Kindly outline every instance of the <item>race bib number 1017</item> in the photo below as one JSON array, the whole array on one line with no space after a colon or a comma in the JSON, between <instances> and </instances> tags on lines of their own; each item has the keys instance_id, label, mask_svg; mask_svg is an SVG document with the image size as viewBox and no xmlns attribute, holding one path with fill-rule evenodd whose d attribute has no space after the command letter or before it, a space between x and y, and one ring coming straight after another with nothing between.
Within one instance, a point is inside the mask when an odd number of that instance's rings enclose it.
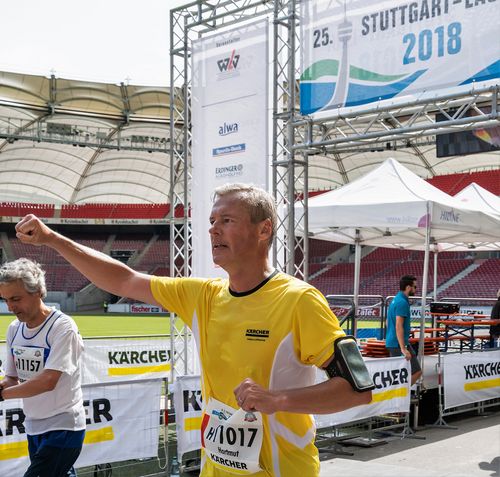
<instances>
[{"instance_id":1,"label":"race bib number 1017","mask_svg":"<svg viewBox=\"0 0 500 477\"><path fill-rule=\"evenodd\" d=\"M202 426L202 446L205 450L207 456L216 466L234 474L245 475L255 473L261 470L259 463L259 457L262 445L263 437L262 415L258 412L247 412L241 409L237 410L211 398L205 411Z\"/></svg>"}]
</instances>

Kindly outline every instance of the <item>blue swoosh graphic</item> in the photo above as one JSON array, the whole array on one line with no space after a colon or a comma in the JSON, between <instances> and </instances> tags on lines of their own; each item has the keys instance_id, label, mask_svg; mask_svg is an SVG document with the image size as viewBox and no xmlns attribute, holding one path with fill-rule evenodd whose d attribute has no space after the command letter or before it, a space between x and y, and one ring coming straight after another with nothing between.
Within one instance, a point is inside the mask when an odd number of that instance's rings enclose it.
<instances>
[{"instance_id":1,"label":"blue swoosh graphic","mask_svg":"<svg viewBox=\"0 0 500 477\"><path fill-rule=\"evenodd\" d=\"M471 77L459 84L463 85L479 81L484 81L489 79L500 78L500 60L497 60L482 70L476 73Z\"/></svg>"},{"instance_id":2,"label":"blue swoosh graphic","mask_svg":"<svg viewBox=\"0 0 500 477\"><path fill-rule=\"evenodd\" d=\"M345 107L354 106L377 101L381 99L388 99L394 97L400 93L423 74L427 70L423 69L415 72L400 81L383 85L367 85L363 83L358 83L350 82L348 88L348 93ZM300 108L301 114L310 114L322 109L332 98L335 90L336 82L300 82ZM327 110L335 109L340 105L330 105Z\"/></svg>"}]
</instances>

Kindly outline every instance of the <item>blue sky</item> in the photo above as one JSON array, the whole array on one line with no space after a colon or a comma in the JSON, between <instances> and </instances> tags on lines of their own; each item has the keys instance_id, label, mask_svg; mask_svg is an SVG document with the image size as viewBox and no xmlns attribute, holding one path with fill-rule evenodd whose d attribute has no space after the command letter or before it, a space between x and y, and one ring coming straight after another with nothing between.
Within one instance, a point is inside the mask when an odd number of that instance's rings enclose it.
<instances>
[{"instance_id":1,"label":"blue sky","mask_svg":"<svg viewBox=\"0 0 500 477\"><path fill-rule=\"evenodd\" d=\"M58 77L117 83L124 81L133 84L169 86L169 9L189 2L185 0L87 0L83 1L69 0L13 0L2 3L2 27L0 31L0 70L49 76L52 72Z\"/></svg>"}]
</instances>

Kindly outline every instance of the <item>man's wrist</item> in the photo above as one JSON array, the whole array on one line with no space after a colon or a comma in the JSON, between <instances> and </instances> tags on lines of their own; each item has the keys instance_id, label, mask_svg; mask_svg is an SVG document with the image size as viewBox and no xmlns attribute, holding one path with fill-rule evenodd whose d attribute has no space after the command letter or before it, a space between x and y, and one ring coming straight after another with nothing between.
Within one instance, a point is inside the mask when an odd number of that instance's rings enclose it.
<instances>
[{"instance_id":1,"label":"man's wrist","mask_svg":"<svg viewBox=\"0 0 500 477\"><path fill-rule=\"evenodd\" d=\"M4 389L1 385L0 387L0 402L1 402L5 400L3 396L3 391Z\"/></svg>"}]
</instances>

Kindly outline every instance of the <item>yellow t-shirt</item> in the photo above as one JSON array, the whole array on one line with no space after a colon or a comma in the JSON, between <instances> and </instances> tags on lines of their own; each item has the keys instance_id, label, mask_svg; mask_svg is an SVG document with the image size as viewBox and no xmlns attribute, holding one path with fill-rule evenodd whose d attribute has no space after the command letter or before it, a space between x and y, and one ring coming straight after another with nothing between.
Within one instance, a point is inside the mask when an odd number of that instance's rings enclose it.
<instances>
[{"instance_id":1,"label":"yellow t-shirt","mask_svg":"<svg viewBox=\"0 0 500 477\"><path fill-rule=\"evenodd\" d=\"M198 348L202 370L202 391L204 403L212 397L234 408L238 407L233 391L245 378L250 378L265 388L278 389L298 388L313 385L315 380L315 366L320 366L332 355L334 340L344 335L335 316L331 311L325 298L318 290L304 282L283 273L277 273L262 285L249 293L237 294L229 290L228 281L224 279L208 279L152 277L151 287L154 298L164 307L180 316L193 332ZM318 451L314 445L315 427L312 415L281 412L264 416L264 437L259 463L264 472L252 474L256 477L316 477L319 473ZM206 458L201 473L201 477L227 477L231 474L217 468Z\"/></svg>"}]
</instances>

